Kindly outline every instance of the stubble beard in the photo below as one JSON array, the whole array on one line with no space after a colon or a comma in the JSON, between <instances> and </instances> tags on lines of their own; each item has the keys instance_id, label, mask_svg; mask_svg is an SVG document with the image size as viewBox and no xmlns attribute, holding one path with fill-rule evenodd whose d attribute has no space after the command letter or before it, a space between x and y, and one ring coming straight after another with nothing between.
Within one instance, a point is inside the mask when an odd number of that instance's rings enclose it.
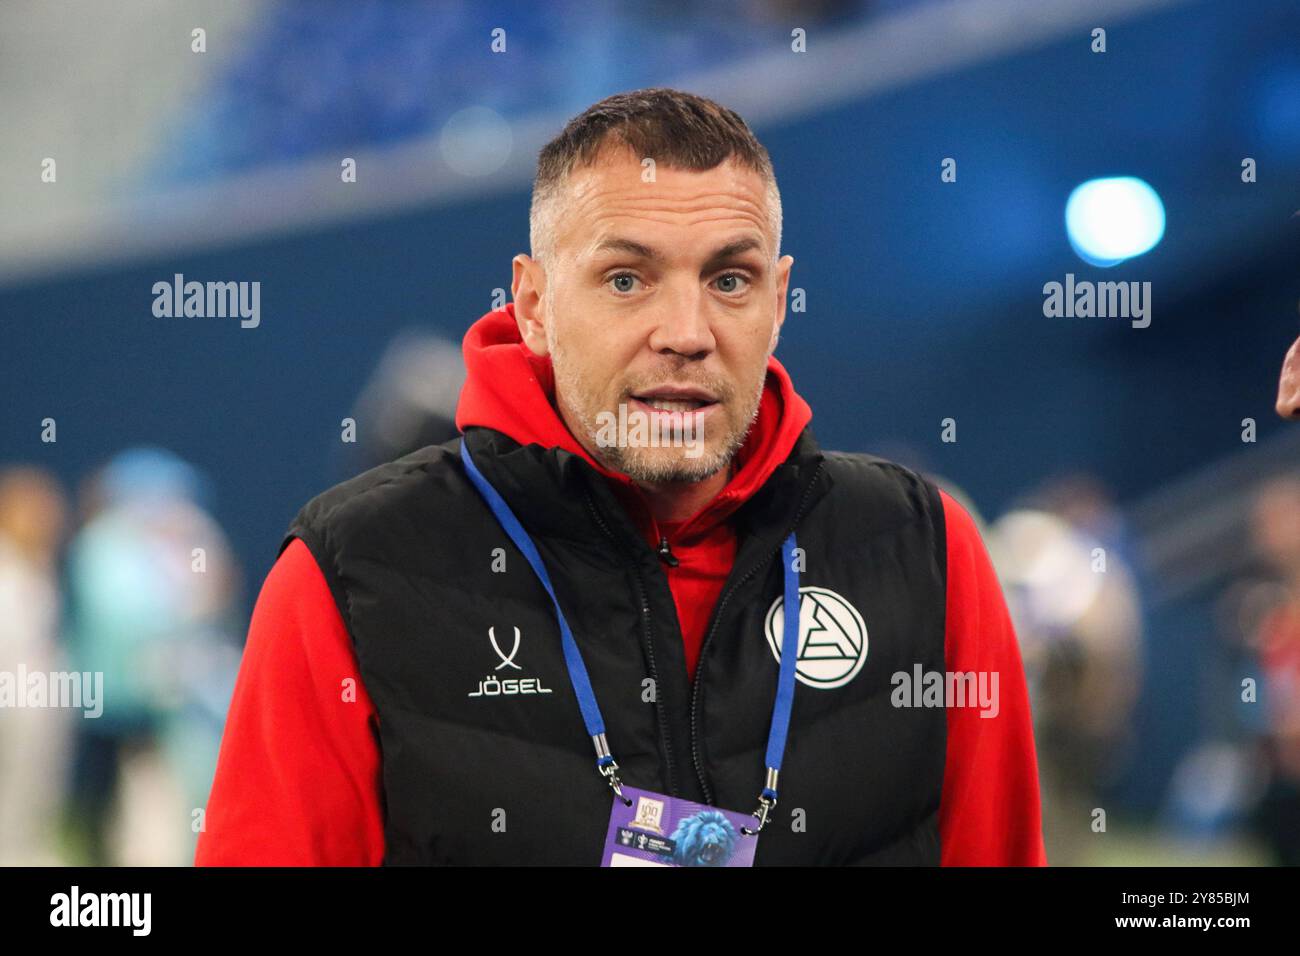
<instances>
[{"instance_id":1,"label":"stubble beard","mask_svg":"<svg viewBox=\"0 0 1300 956\"><path fill-rule=\"evenodd\" d=\"M742 447L758 415L766 378L765 370L742 408L743 413L721 441L712 441L708 436L697 433L693 440L703 442L703 451L695 457L686 457L690 448L684 444L653 447L603 445L597 440L602 427L598 416L603 412L617 417L619 410L595 407L554 331L554 317L552 312L547 327L548 349L551 357L557 397L564 394L569 415L576 418L580 433L576 436L598 462L609 470L622 473L636 481L660 484L701 482L728 467Z\"/></svg>"}]
</instances>

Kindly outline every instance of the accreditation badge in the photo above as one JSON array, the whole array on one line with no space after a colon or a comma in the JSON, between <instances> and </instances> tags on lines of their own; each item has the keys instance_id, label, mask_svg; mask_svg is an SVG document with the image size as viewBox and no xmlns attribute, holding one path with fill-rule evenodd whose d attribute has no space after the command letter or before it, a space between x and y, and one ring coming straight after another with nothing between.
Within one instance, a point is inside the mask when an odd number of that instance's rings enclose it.
<instances>
[{"instance_id":1,"label":"accreditation badge","mask_svg":"<svg viewBox=\"0 0 1300 956\"><path fill-rule=\"evenodd\" d=\"M724 810L707 805L623 785L622 792L631 802L630 806L614 796L601 866L606 867L645 866L746 867L753 866L758 836L742 834L742 828L752 828L756 821L753 816Z\"/></svg>"}]
</instances>

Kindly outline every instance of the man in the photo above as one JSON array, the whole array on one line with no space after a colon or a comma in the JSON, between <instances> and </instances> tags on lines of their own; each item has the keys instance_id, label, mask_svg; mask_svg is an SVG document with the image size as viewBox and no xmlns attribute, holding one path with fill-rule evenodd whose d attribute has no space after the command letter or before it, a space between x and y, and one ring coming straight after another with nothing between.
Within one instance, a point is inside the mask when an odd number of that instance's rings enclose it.
<instances>
[{"instance_id":1,"label":"man","mask_svg":"<svg viewBox=\"0 0 1300 956\"><path fill-rule=\"evenodd\" d=\"M1298 337L1286 355L1280 377L1276 409L1277 413L1285 419L1300 419L1300 337Z\"/></svg>"},{"instance_id":2,"label":"man","mask_svg":"<svg viewBox=\"0 0 1300 956\"><path fill-rule=\"evenodd\" d=\"M793 259L779 255L781 207L769 156L737 114L693 95L656 88L607 98L576 118L541 152L531 211L531 255L513 259L512 303L477 320L463 340L468 375L455 420L464 437L407 456L327 491L300 512L258 600L197 855L198 864L597 864L607 859L621 796L651 793L650 819L675 799L743 815L753 832L737 839L758 864L1044 864L1035 754L1021 659L1000 589L969 515L945 494L904 468L869 456L821 452L808 427L812 412L774 356ZM966 673L959 706L945 707L945 671Z\"/></svg>"}]
</instances>

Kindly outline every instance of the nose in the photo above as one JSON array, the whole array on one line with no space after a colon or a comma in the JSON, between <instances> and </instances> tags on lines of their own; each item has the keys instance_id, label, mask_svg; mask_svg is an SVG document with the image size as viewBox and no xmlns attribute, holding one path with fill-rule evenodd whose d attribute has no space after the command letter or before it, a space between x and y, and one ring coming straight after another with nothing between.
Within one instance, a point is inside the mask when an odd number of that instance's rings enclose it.
<instances>
[{"instance_id":1,"label":"nose","mask_svg":"<svg viewBox=\"0 0 1300 956\"><path fill-rule=\"evenodd\" d=\"M651 335L649 344L656 352L671 351L689 357L696 357L712 351L716 346L704 299L699 290L695 289L663 297L661 304L662 312Z\"/></svg>"},{"instance_id":2,"label":"nose","mask_svg":"<svg viewBox=\"0 0 1300 956\"><path fill-rule=\"evenodd\" d=\"M1300 337L1290 348L1284 360L1279 383L1276 410L1279 415L1287 419L1300 420Z\"/></svg>"}]
</instances>

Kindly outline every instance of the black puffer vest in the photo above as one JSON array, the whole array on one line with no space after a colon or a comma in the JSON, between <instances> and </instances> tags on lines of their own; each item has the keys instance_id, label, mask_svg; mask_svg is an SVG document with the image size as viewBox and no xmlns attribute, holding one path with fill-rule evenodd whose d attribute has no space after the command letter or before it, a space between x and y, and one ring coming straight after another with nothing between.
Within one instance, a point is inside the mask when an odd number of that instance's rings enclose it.
<instances>
[{"instance_id":1,"label":"black puffer vest","mask_svg":"<svg viewBox=\"0 0 1300 956\"><path fill-rule=\"evenodd\" d=\"M605 480L585 460L562 449L524 446L491 429L471 426L464 435L475 461L535 541L585 661L624 783L747 813L756 807L779 664L771 623L781 618L781 542L794 529L803 553L799 674L775 813L760 837L755 864L933 864L939 863L938 813L946 746L945 710L891 707L891 674L944 670L946 571L943 511L936 488L905 468L866 455L822 452L807 428L786 460L732 518L738 534L737 559L712 615L693 684L688 676L674 602L658 556L638 534ZM355 645L362 681L377 708L382 752L387 864L598 864L613 797L600 776L568 677L552 602L464 472L457 438L370 471L320 495L303 508L287 533L306 542L327 579Z\"/></svg>"}]
</instances>

